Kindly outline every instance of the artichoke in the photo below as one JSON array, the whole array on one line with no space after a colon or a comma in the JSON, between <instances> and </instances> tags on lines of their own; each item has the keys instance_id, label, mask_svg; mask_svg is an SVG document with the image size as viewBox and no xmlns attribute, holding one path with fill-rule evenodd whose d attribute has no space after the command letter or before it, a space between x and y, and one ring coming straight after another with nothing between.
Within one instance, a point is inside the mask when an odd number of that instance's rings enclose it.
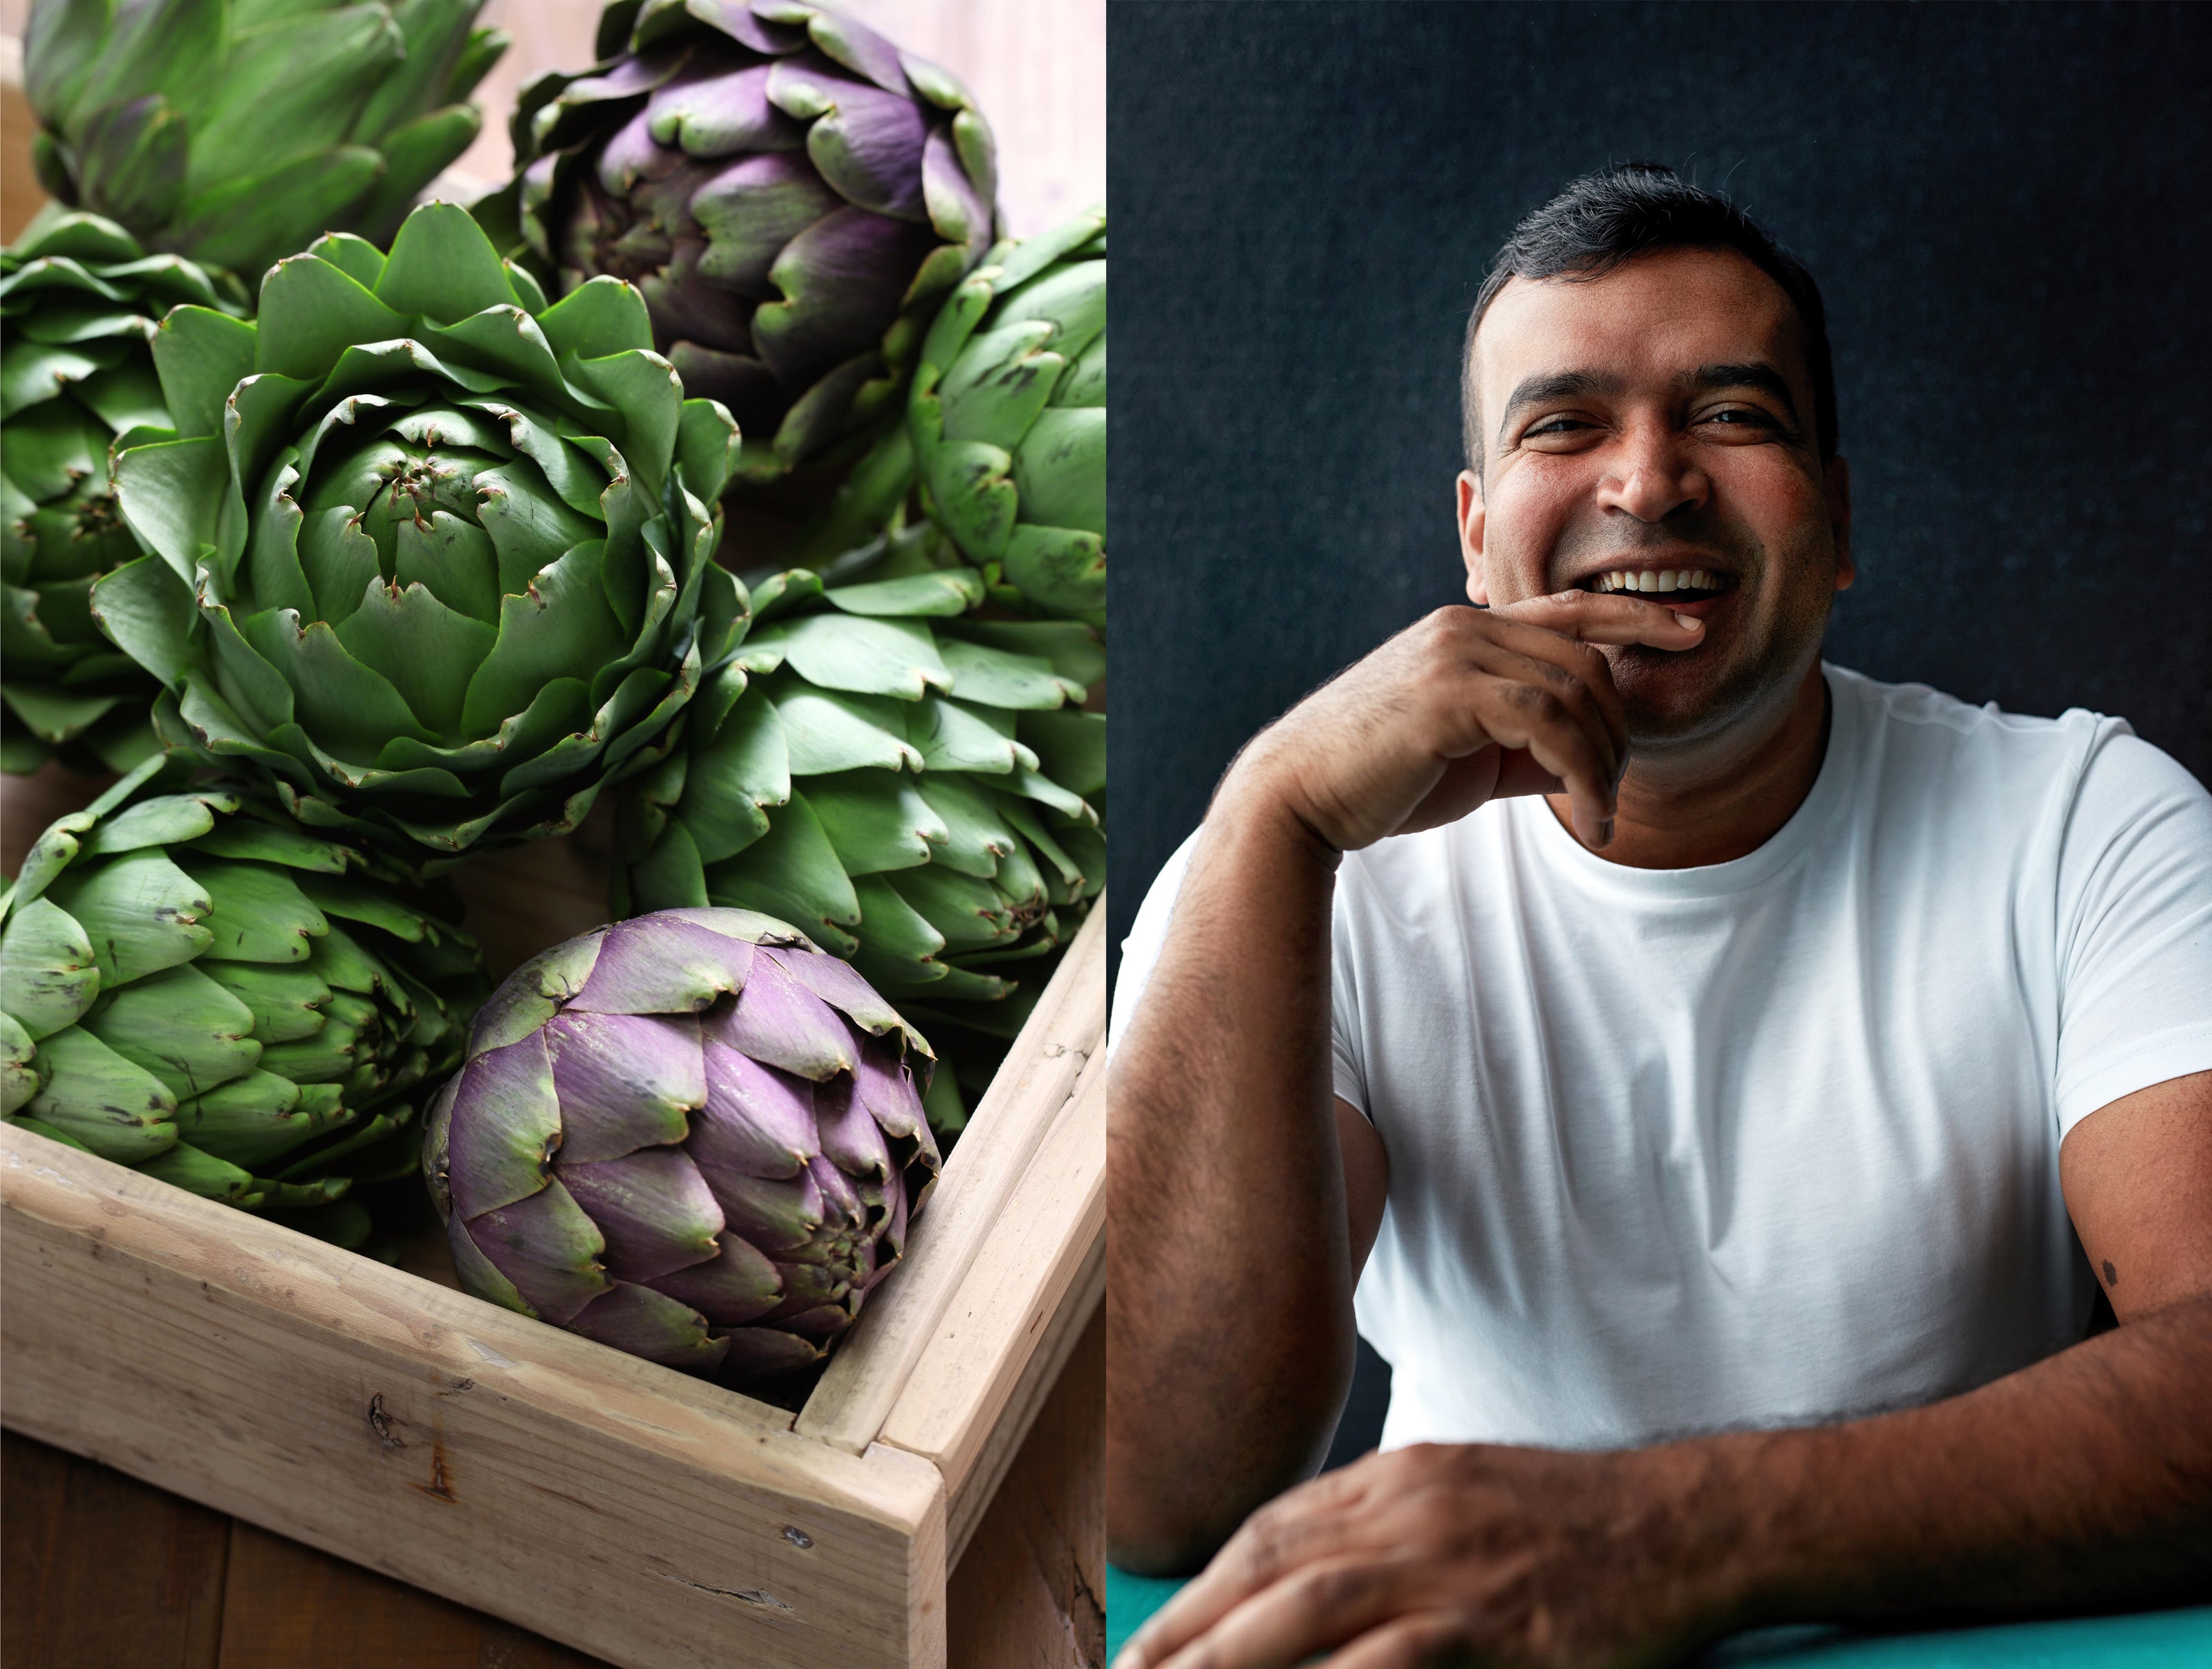
<instances>
[{"instance_id":1,"label":"artichoke","mask_svg":"<svg viewBox=\"0 0 2212 1669\"><path fill-rule=\"evenodd\" d=\"M24 45L25 92L43 124L33 150L40 180L58 201L107 215L155 247L252 275L328 230L352 231L386 243L416 197L474 141L482 119L467 96L507 46L503 33L471 27L483 0L33 0Z\"/></svg>"},{"instance_id":2,"label":"artichoke","mask_svg":"<svg viewBox=\"0 0 2212 1669\"><path fill-rule=\"evenodd\" d=\"M108 475L110 442L141 429L170 427L148 343L156 319L175 304L244 311L207 271L173 254L149 254L113 222L83 213L43 214L0 258L0 769L34 771L58 750L80 768L126 770L159 746L148 719L158 685L98 632L88 610L91 586L100 575L142 551L118 515Z\"/></svg>"},{"instance_id":3,"label":"artichoke","mask_svg":"<svg viewBox=\"0 0 2212 1669\"><path fill-rule=\"evenodd\" d=\"M971 562L1000 576L1034 611L1103 622L1106 602L1106 219L1101 212L1024 243L1000 245L947 302L924 341L908 406L908 424L925 507Z\"/></svg>"},{"instance_id":4,"label":"artichoke","mask_svg":"<svg viewBox=\"0 0 2212 1669\"><path fill-rule=\"evenodd\" d=\"M124 776L84 810L58 819L29 850L20 877L0 896L0 1110L13 1122L202 1194L246 1208L309 1208L300 1225L353 1244L368 1232L368 1214L345 1195L353 1182L406 1174L417 1161L420 1136L410 1090L458 1064L466 1017L484 989L474 942L347 847L311 835L272 806L229 786L159 792L185 772L155 755Z\"/></svg>"},{"instance_id":5,"label":"artichoke","mask_svg":"<svg viewBox=\"0 0 2212 1669\"><path fill-rule=\"evenodd\" d=\"M712 904L757 910L791 922L854 966L933 1034L947 1021L1000 1038L1000 1047L951 1053L951 1063L971 1088L985 1082L1040 986L1046 962L1103 884L1103 846L1092 800L1105 786L1104 717L1079 708L1104 662L1093 631L1078 622L991 622L969 616L984 591L975 569L927 566L933 536L927 527L900 534L872 579L825 587L813 573L794 570L761 586L756 623L733 658L711 678L688 718L684 746L632 784L618 809L615 913ZM939 1073L930 1108L943 1135L963 1121L951 1073Z\"/></svg>"},{"instance_id":6,"label":"artichoke","mask_svg":"<svg viewBox=\"0 0 2212 1669\"><path fill-rule=\"evenodd\" d=\"M927 1047L853 970L779 923L741 910L687 909L648 915L572 939L517 968L477 1017L465 1065L433 1099L422 1162L465 1290L648 1359L744 1388L820 1361L896 1259L939 1168L911 1064Z\"/></svg>"},{"instance_id":7,"label":"artichoke","mask_svg":"<svg viewBox=\"0 0 2212 1669\"><path fill-rule=\"evenodd\" d=\"M527 246L562 290L605 273L635 281L645 293L659 343L693 392L724 401L745 434L741 480L770 482L894 409L930 316L994 241L996 169L992 134L960 83L853 19L804 0L720 0L713 4L618 0L601 17L599 64L579 75L553 74L526 89L512 125L520 173L507 189L477 208L498 236Z\"/></svg>"},{"instance_id":8,"label":"artichoke","mask_svg":"<svg viewBox=\"0 0 2212 1669\"><path fill-rule=\"evenodd\" d=\"M709 400L686 400L666 361L653 353L638 292L614 278L593 281L549 308L530 276L505 266L465 210L430 203L406 220L387 258L359 238L333 234L270 271L252 325L192 306L174 310L155 334L152 349L177 435L122 449L113 468L122 515L153 552L99 581L92 605L111 635L165 683L155 723L169 743L266 780L301 821L385 844L427 870L473 847L570 830L606 782L659 757L669 722L741 628L743 592L711 560L719 531L712 512L737 446L729 414Z\"/></svg>"}]
</instances>

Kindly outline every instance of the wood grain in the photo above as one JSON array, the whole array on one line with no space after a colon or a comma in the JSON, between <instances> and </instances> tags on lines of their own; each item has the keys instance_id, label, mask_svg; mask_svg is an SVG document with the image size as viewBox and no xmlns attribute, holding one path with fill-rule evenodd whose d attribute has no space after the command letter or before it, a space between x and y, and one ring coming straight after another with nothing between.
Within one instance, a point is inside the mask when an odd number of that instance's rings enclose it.
<instances>
[{"instance_id":1,"label":"wood grain","mask_svg":"<svg viewBox=\"0 0 2212 1669\"><path fill-rule=\"evenodd\" d=\"M52 1447L10 1438L0 1452L0 1659L11 1669L216 1669L222 1616L229 1520L222 1514L159 1492Z\"/></svg>"},{"instance_id":2,"label":"wood grain","mask_svg":"<svg viewBox=\"0 0 2212 1669\"><path fill-rule=\"evenodd\" d=\"M882 1445L856 1457L793 1435L783 1412L510 1314L14 1128L0 1129L0 1402L11 1425L245 1519L636 1669L719 1663L737 1654L764 1669L934 1664L943 1654L944 1490L928 1462ZM112 1339L132 1339L133 1372L115 1373Z\"/></svg>"},{"instance_id":3,"label":"wood grain","mask_svg":"<svg viewBox=\"0 0 2212 1669\"><path fill-rule=\"evenodd\" d=\"M875 1440L1034 1156L1064 1109L1085 1064L1103 1039L1106 1011L1104 968L1107 910L1103 899L1097 901L979 1104L912 1235L904 1265L896 1278L896 1304L871 1304L842 1344L799 1418L797 1432L848 1453L860 1453ZM996 1375L997 1363L976 1363L978 1389Z\"/></svg>"},{"instance_id":4,"label":"wood grain","mask_svg":"<svg viewBox=\"0 0 2212 1669\"><path fill-rule=\"evenodd\" d=\"M922 1455L935 1464L946 1481L951 1553L955 1563L1036 1411L1103 1294L1105 1124L1104 1054L1094 1052L1071 1098L1017 1185L886 1419L881 1440Z\"/></svg>"},{"instance_id":5,"label":"wood grain","mask_svg":"<svg viewBox=\"0 0 2212 1669\"><path fill-rule=\"evenodd\" d=\"M1094 1310L1065 1368L950 1582L950 1664L962 1669L1104 1669L1103 1411L1105 1355L1103 1312Z\"/></svg>"}]
</instances>

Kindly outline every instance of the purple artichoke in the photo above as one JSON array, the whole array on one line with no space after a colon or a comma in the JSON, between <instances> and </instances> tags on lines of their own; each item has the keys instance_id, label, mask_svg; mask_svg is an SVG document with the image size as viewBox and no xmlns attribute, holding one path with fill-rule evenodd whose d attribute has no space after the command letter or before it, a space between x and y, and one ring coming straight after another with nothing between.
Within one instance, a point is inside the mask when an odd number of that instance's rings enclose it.
<instances>
[{"instance_id":1,"label":"purple artichoke","mask_svg":"<svg viewBox=\"0 0 2212 1669\"><path fill-rule=\"evenodd\" d=\"M821 1361L895 1262L940 1166L909 1059L928 1047L851 967L770 918L737 909L687 907L634 919L568 941L517 968L477 1015L464 1066L438 1093L428 1122L423 1165L465 1290L655 1362L746 1389Z\"/></svg>"},{"instance_id":2,"label":"purple artichoke","mask_svg":"<svg viewBox=\"0 0 2212 1669\"><path fill-rule=\"evenodd\" d=\"M806 0L692 0L689 5L617 0L603 14L598 46L603 61L585 72L544 76L524 92L513 123L519 175L476 210L496 239L527 246L559 293L605 273L635 282L647 299L657 346L672 361L689 393L723 402L745 437L739 480L771 482L894 407L937 306L994 242L995 157L991 133L958 82L853 19Z\"/></svg>"}]
</instances>

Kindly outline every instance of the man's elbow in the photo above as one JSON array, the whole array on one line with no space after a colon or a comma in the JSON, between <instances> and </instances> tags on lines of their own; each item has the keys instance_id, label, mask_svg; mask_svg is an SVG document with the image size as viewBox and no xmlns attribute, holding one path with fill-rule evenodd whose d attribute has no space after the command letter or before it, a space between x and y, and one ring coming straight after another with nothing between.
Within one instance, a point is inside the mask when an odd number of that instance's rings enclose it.
<instances>
[{"instance_id":1,"label":"man's elbow","mask_svg":"<svg viewBox=\"0 0 2212 1669\"><path fill-rule=\"evenodd\" d=\"M1184 1575L1202 1567L1254 1508L1315 1475L1325 1459L1350 1383L1354 1348L1348 1326L1340 1349L1326 1327L1315 1328L1297 1356L1285 1358L1279 1373L1239 1377L1231 1406L1179 1405L1161 1397L1139 1397L1109 1352L1106 1459L1108 1552L1114 1563L1139 1575Z\"/></svg>"},{"instance_id":2,"label":"man's elbow","mask_svg":"<svg viewBox=\"0 0 2212 1669\"><path fill-rule=\"evenodd\" d=\"M1254 1508L1313 1472L1312 1466L1284 1470L1272 1484L1257 1484L1250 1471L1231 1465L1187 1466L1177 1471L1112 1466L1109 1448L1106 1508L1107 1556L1114 1564L1135 1575L1184 1577L1202 1569Z\"/></svg>"}]
</instances>

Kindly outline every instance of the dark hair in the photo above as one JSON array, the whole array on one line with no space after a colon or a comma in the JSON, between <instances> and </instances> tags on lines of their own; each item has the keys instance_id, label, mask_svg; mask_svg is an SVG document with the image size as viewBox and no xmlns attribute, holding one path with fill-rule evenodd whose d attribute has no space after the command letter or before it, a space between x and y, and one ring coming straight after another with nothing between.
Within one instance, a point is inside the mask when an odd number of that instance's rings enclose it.
<instances>
[{"instance_id":1,"label":"dark hair","mask_svg":"<svg viewBox=\"0 0 2212 1669\"><path fill-rule=\"evenodd\" d=\"M1776 281L1790 300L1802 321L1814 403L1815 435L1823 460L1833 456L1838 440L1832 364L1820 293L1809 271L1733 202L1681 180L1670 167L1650 162L1627 162L1583 176L1522 220L1496 256L1469 316L1462 352L1462 382L1463 428L1469 467L1480 473L1483 457L1473 355L1476 331L1490 305L1510 280L1602 276L1641 254L1674 248L1726 248L1739 252Z\"/></svg>"}]
</instances>

